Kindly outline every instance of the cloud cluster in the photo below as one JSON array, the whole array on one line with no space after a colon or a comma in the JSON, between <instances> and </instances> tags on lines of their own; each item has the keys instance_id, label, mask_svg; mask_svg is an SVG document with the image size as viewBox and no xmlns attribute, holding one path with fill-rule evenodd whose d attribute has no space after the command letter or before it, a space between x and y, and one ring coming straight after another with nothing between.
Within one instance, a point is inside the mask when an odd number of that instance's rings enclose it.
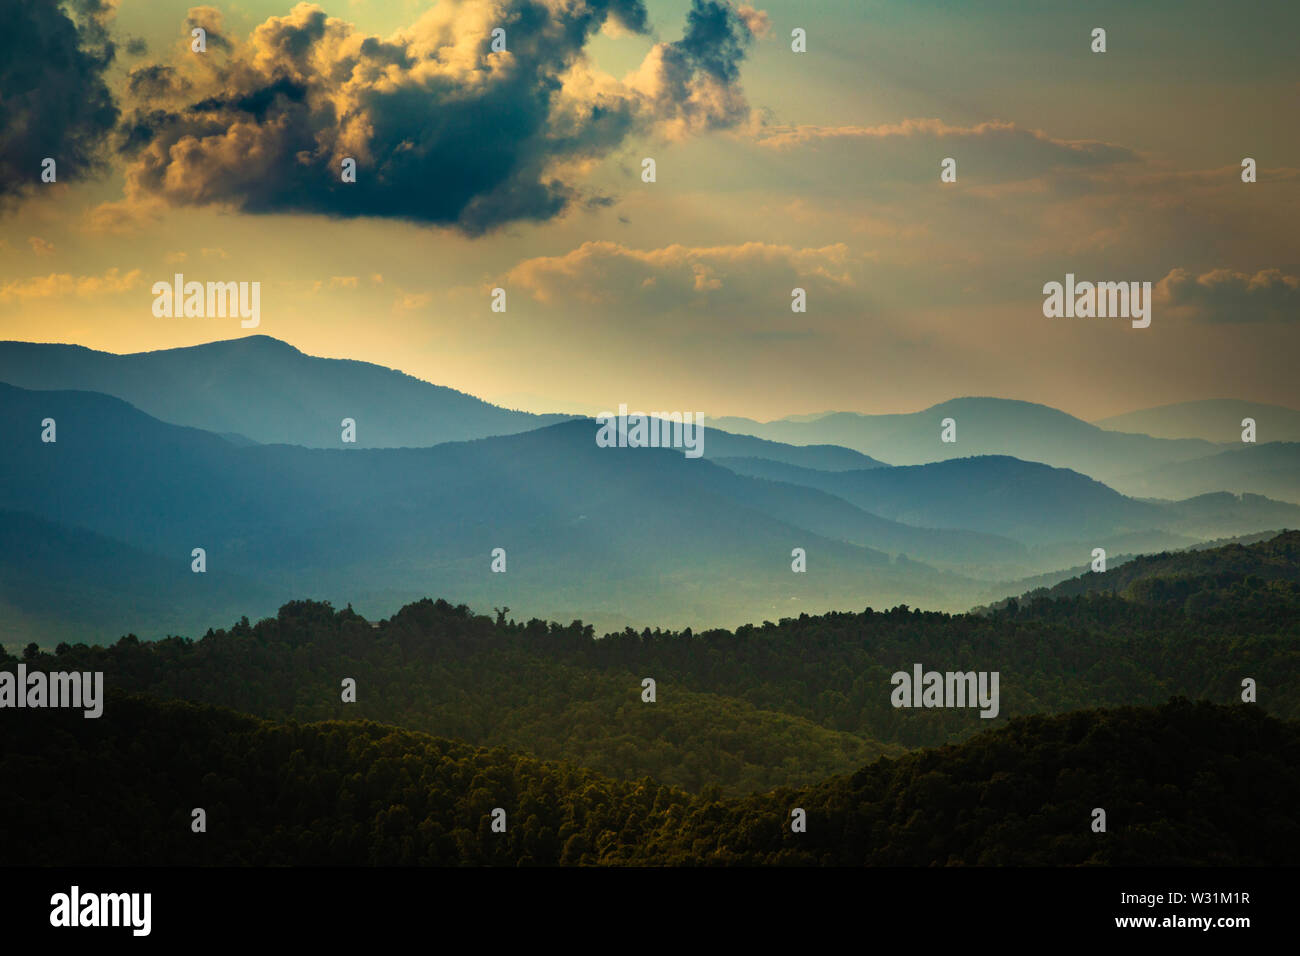
<instances>
[{"instance_id":1,"label":"cloud cluster","mask_svg":"<svg viewBox=\"0 0 1300 956\"><path fill-rule=\"evenodd\" d=\"M102 167L104 142L118 120L118 110L103 77L117 53L106 28L116 6L107 0L0 0L0 133L0 208L41 185L41 163L47 157L55 159L59 182L77 180L96 173Z\"/></svg>"},{"instance_id":2,"label":"cloud cluster","mask_svg":"<svg viewBox=\"0 0 1300 956\"><path fill-rule=\"evenodd\" d=\"M56 298L71 295L83 297L93 297L130 291L141 284L142 271L136 268L123 274L118 268L112 268L100 275L74 275L66 273L56 273L19 280L13 280L0 284L0 304Z\"/></svg>"},{"instance_id":3,"label":"cloud cluster","mask_svg":"<svg viewBox=\"0 0 1300 956\"><path fill-rule=\"evenodd\" d=\"M194 28L203 28L205 35L205 44L208 48L228 51L232 49L232 43L224 33L222 12L216 8L209 6L200 6L189 9L186 19L186 34L192 37Z\"/></svg>"},{"instance_id":4,"label":"cloud cluster","mask_svg":"<svg viewBox=\"0 0 1300 956\"><path fill-rule=\"evenodd\" d=\"M533 298L542 303L578 301L597 307L625 303L632 289L639 309L655 313L684 307L717 306L729 313L757 309L774 316L788 316L791 289L797 286L847 290L855 284L856 261L845 244L836 244L816 249L758 242L712 247L690 247L678 244L644 251L608 241L589 241L561 256L531 258L518 263L506 276L507 286L525 288ZM759 321L756 313L749 312L751 319Z\"/></svg>"},{"instance_id":5,"label":"cloud cluster","mask_svg":"<svg viewBox=\"0 0 1300 956\"><path fill-rule=\"evenodd\" d=\"M739 84L739 66L761 17L720 0L693 0L682 39L654 44L640 68L622 81L593 69L584 47L604 25L645 36L649 29L642 0L443 0L408 28L386 39L358 32L353 25L304 3L257 26L245 42L228 38L212 8L191 9L190 20L208 31L208 52L184 74L163 63L133 70L129 83L136 107L123 126L122 151L128 156L127 187L131 200L159 197L175 205L222 204L252 213L299 212L345 217L377 216L450 226L475 236L511 222L549 220L580 199L577 172L635 136L653 132L673 136L737 125L750 114ZM341 181L343 159L356 159L356 183ZM492 50L492 30L504 29L506 50Z\"/></svg>"},{"instance_id":6,"label":"cloud cluster","mask_svg":"<svg viewBox=\"0 0 1300 956\"><path fill-rule=\"evenodd\" d=\"M1300 277L1286 274L1277 269L1263 270L1250 274L1219 268L1196 276L1184 269L1173 269L1155 287L1154 294L1158 305L1173 316L1213 323L1276 322L1300 322Z\"/></svg>"}]
</instances>

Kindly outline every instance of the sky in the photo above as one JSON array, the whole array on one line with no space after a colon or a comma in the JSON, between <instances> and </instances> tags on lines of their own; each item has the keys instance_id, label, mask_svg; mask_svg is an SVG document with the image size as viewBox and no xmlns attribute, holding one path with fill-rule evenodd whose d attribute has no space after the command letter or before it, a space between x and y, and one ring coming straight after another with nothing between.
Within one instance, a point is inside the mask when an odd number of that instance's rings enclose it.
<instances>
[{"instance_id":1,"label":"sky","mask_svg":"<svg viewBox=\"0 0 1300 956\"><path fill-rule=\"evenodd\" d=\"M590 413L625 404L766 419L820 411L909 412L958 396L987 395L1043 402L1088 420L1174 402L1228 397L1300 407L1295 361L1300 343L1300 70L1294 52L1300 9L1294 2L1017 3L663 0L348 0L320 5L257 0L200 7L163 0L0 0L0 119L0 339L73 343L117 353L177 347L253 334L273 335L310 354L372 361L515 408ZM1122 318L1045 318L1043 285L1066 278L1151 283L1152 324L1139 330ZM260 326L229 317L156 317L152 286L181 272L187 280L261 282ZM356 159L357 182L341 182L342 159ZM43 158L56 159L57 182L41 182ZM805 289L807 311L792 312L792 289ZM944 159L955 159L956 181L940 180ZM1093 29L1105 29L1106 52L1093 52ZM191 49L193 29L205 30L206 50ZM1255 160L1255 182L1243 182L1243 159ZM505 289L505 312L491 310L496 288ZM644 159L655 160L655 182L643 182Z\"/></svg>"}]
</instances>

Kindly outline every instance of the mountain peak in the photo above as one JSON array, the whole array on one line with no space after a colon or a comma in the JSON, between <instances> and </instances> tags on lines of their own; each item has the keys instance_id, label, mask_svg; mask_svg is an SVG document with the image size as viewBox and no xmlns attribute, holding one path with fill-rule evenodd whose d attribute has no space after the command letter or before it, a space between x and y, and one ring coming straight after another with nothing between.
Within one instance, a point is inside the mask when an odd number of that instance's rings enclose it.
<instances>
[{"instance_id":1,"label":"mountain peak","mask_svg":"<svg viewBox=\"0 0 1300 956\"><path fill-rule=\"evenodd\" d=\"M172 352L190 350L232 350L255 351L269 354L276 353L291 353L301 355L305 353L287 342L265 334L254 334L223 340L218 340L193 346L182 347L178 349L160 350Z\"/></svg>"}]
</instances>

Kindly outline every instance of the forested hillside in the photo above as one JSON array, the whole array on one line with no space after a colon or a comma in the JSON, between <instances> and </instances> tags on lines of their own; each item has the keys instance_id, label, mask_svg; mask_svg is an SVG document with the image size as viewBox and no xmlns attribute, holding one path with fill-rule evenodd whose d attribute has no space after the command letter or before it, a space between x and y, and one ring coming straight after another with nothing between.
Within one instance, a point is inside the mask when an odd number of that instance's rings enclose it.
<instances>
[{"instance_id":1,"label":"forested hillside","mask_svg":"<svg viewBox=\"0 0 1300 956\"><path fill-rule=\"evenodd\" d=\"M689 794L646 780L620 783L588 770L366 722L270 723L215 708L113 695L104 720L84 720L76 713L16 711L0 746L0 775L23 786L0 789L0 843L9 864L376 864L380 865L681 864L903 865L966 864L1288 864L1300 853L1300 727L1245 705L1229 707L1175 700L1163 706L1021 719L958 746L909 754L815 786L735 800ZM791 830L794 809L806 811L806 832ZM206 813L206 833L191 829L195 807ZM1097 807L1106 812L1106 832L1091 827ZM504 811L505 833L491 829L495 809Z\"/></svg>"},{"instance_id":2,"label":"forested hillside","mask_svg":"<svg viewBox=\"0 0 1300 956\"><path fill-rule=\"evenodd\" d=\"M275 720L371 719L486 746L509 746L546 758L568 760L626 780L645 776L695 792L711 785L736 794L818 781L899 749L960 741L1014 716L1131 705L1156 705L1175 695L1227 704L1240 700L1244 678L1257 682L1260 706L1280 717L1299 718L1300 602L1296 602L1297 532L1270 541L1133 562L1108 573L1137 595L1098 593L1010 604L993 612L956 615L900 608L799 617L726 631L627 631L598 638L590 626L490 618L442 601L421 600L375 627L352 611L316 602L287 603L274 618L212 631L197 641L179 637L148 644L127 636L110 647L60 645L52 655L29 647L30 665L45 670L105 671L108 686L131 692L217 704ZM991 721L972 708L897 709L891 705L891 674L918 664L937 671L998 671L1001 713ZM357 681L357 702L343 704L339 688L346 677ZM645 678L656 681L655 703L641 700Z\"/></svg>"},{"instance_id":3,"label":"forested hillside","mask_svg":"<svg viewBox=\"0 0 1300 956\"><path fill-rule=\"evenodd\" d=\"M0 658L0 670L103 671L109 696L102 718L86 720L78 710L7 709L0 730L0 779L23 782L0 790L0 842L6 863L420 864L1245 864L1294 862L1300 831L1293 812L1300 794L1299 532L1261 542L1145 558L1059 587L1056 592L961 616L897 608L791 618L730 631L626 631L598 637L589 625L512 621L505 607L492 619L440 600L421 600L381 623L320 602L292 601L270 619L152 643L128 635L110 646L67 645ZM890 676L915 664L937 671L998 671L999 715L985 720L976 707L894 708ZM207 811L207 833L189 829L195 807ZM490 827L496 807L507 813L505 834ZM795 807L805 811L806 832L790 829ZM356 702L341 699L344 679L356 681ZM1106 833L1091 828L1096 808L1106 811ZM643 699L645 678L655 681L654 702ZM1257 700L1243 702L1243 683L1254 684ZM63 821L83 821L74 840Z\"/></svg>"},{"instance_id":4,"label":"forested hillside","mask_svg":"<svg viewBox=\"0 0 1300 956\"><path fill-rule=\"evenodd\" d=\"M1287 621L1295 622L1300 613L1300 531L1290 531L1249 545L1231 544L1215 548L1140 556L1100 573L1089 572L1049 588L1040 588L1022 595L1019 604L1038 616L1055 617L1080 606L1077 602L1060 600L1081 597L1097 598L1096 608L1106 607L1105 597L1115 596L1148 608L1183 612L1222 626L1253 629Z\"/></svg>"}]
</instances>

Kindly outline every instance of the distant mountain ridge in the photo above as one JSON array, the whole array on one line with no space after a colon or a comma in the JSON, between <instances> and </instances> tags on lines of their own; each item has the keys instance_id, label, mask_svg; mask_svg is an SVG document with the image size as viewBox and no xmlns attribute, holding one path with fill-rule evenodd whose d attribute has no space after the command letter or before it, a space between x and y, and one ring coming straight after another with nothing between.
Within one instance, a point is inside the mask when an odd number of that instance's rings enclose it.
<instances>
[{"instance_id":1,"label":"distant mountain ridge","mask_svg":"<svg viewBox=\"0 0 1300 956\"><path fill-rule=\"evenodd\" d=\"M851 448L895 465L925 464L956 457L1003 455L1068 468L1112 485L1117 477L1167 463L1203 457L1219 450L1213 443L1194 439L1172 440L1108 431L1048 406L1017 400L968 396L946 401L914 413L873 415L844 412L831 413L809 420L781 420L764 423L745 418L723 417L713 422L718 428L794 444L829 443ZM941 441L942 421L951 418L956 424L956 442Z\"/></svg>"},{"instance_id":2,"label":"distant mountain ridge","mask_svg":"<svg viewBox=\"0 0 1300 956\"><path fill-rule=\"evenodd\" d=\"M913 602L958 607L979 595L973 584L918 563L916 557L962 549L1020 549L1013 541L969 532L917 531L863 512L845 501L806 488L762 482L669 449L607 449L596 446L594 422L573 420L513 435L418 448L314 449L282 444L239 446L207 431L162 423L119 399L93 392L33 391L0 384L0 433L18 438L0 464L0 509L29 513L70 530L105 536L188 569L192 548L206 548L208 574L221 569L294 595L352 601L362 608L392 608L433 591L489 608L495 602L563 619L579 616L601 623L720 623L811 608L852 607L901 595ZM814 569L809 575L791 573L792 549L805 548ZM57 443L40 442L40 422L48 416L57 421ZM507 573L490 573L491 553L498 546L507 552ZM889 555L905 550L910 563L894 563Z\"/></svg>"},{"instance_id":3,"label":"distant mountain ridge","mask_svg":"<svg viewBox=\"0 0 1300 956\"><path fill-rule=\"evenodd\" d=\"M39 389L0 383L0 422L9 452L0 462L0 532L6 536L8 588L0 587L0 642L46 621L61 634L89 621L111 634L136 604L148 629L192 629L216 612L240 606L258 614L288 595L348 601L381 612L432 592L484 607L506 604L551 617L583 616L600 624L722 625L748 619L897 602L955 611L987 599L991 585L1076 568L1098 546L1115 556L1187 548L1200 541L1300 525L1300 506L1283 501L1300 472L1300 443L1235 447L1108 432L1040 404L963 398L908 416L810 415L767 424L800 442L726 431L737 419L705 420L702 460L684 458L681 449L602 449L592 419L513 412L374 364L311 357L276 339L254 336L188 348L119 356L71 346L0 342L0 376L42 383ZM1164 462L1126 477L1141 499L1074 468L1001 453L970 454L972 446L1010 444L1050 458L1063 451L1092 463L1136 450L1128 465ZM811 430L844 426L906 456L938 455L933 462L894 466L858 449L813 441ZM195 547L207 549L209 577L173 579ZM490 574L488 555L499 546L510 554L507 574ZM938 441L943 418L956 420L957 443ZM56 418L58 442L41 442L39 424ZM343 417L356 419L356 444L341 441ZM24 563L27 552L38 553L48 574ZM70 379L77 389L49 387Z\"/></svg>"},{"instance_id":4,"label":"distant mountain ridge","mask_svg":"<svg viewBox=\"0 0 1300 956\"><path fill-rule=\"evenodd\" d=\"M516 433L575 417L566 415L539 415L500 408L472 396L372 363L310 356L284 342L264 334L188 347L118 355L77 346L9 341L0 342L0 381L28 389L93 391L121 398L159 420L220 433L234 433L256 442L297 444L309 447L339 447L343 418L356 421L356 447L419 447L492 435Z\"/></svg>"},{"instance_id":5,"label":"distant mountain ridge","mask_svg":"<svg viewBox=\"0 0 1300 956\"><path fill-rule=\"evenodd\" d=\"M293 444L307 447L340 448L344 417L356 421L354 448L425 447L447 442L518 433L564 421L585 420L585 415L535 414L501 408L469 395L371 363L309 356L283 341L262 334L196 346L122 355L91 350L82 346L0 341L0 381L30 390L72 390L96 392L120 398L162 422L204 429L237 444ZM882 467L886 464L854 450L831 445L790 446L744 434L729 435L706 418L705 457L751 455L831 471Z\"/></svg>"},{"instance_id":6,"label":"distant mountain ridge","mask_svg":"<svg viewBox=\"0 0 1300 956\"><path fill-rule=\"evenodd\" d=\"M1259 495L1300 504L1300 442L1276 442L1254 444L1238 443L1203 458L1169 463L1123 476L1116 480L1115 486L1135 496L1158 498L1184 498L1224 491Z\"/></svg>"},{"instance_id":7,"label":"distant mountain ridge","mask_svg":"<svg viewBox=\"0 0 1300 956\"><path fill-rule=\"evenodd\" d=\"M201 429L160 422L120 399L94 392L28 390L0 384L0 433L14 437L0 465L0 510L31 514L55 526L49 546L67 546L49 586L68 592L75 573L96 576L75 543L86 533L122 543L124 563L147 553L185 574L193 548L205 548L211 592L200 602L188 577L185 586L147 585L148 575L126 578L116 605L104 590L99 630L130 625L131 588L138 588L149 629L195 627L240 596L249 610L267 609L274 594L351 601L369 613L390 609L433 591L484 608L501 604L560 619L582 617L600 624L716 625L801 612L899 603L958 611L986 598L988 585L1078 563L1098 545L1117 554L1185 547L1205 536L1247 533L1300 522L1296 506L1226 495L1178 503L1136 501L1080 474L1003 456L950 460L929 465L828 471L756 458L687 459L680 450L599 448L594 421L575 419L521 433L418 448L368 449L237 443ZM705 449L761 452L838 467L871 459L843 449L778 445L706 429ZM11 589L4 599L23 628L47 612L62 620L60 634L89 611L60 605L38 579L31 589ZM17 565L40 535L28 529L27 545L16 539L6 560ZM508 572L490 573L490 554L497 547L508 553ZM259 587L216 593L223 574ZM40 441L40 422L56 419L58 442ZM791 573L796 549L803 549L807 573ZM171 610L154 600L159 590L177 597Z\"/></svg>"},{"instance_id":8,"label":"distant mountain ridge","mask_svg":"<svg viewBox=\"0 0 1300 956\"><path fill-rule=\"evenodd\" d=\"M461 392L372 363L310 356L282 341L262 334L189 347L119 355L73 345L0 341L0 381L32 390L89 390L119 397L161 421L201 428L237 442L280 443L323 448L340 448L343 419L355 421L355 448L416 447L520 432L581 417L563 414L539 415L500 407ZM796 415L765 423L738 417L706 418L705 457L760 458L828 471L922 464L950 459L1002 455L1068 469L1101 481L1124 494L1140 497L1182 498L1210 492L1253 493L1300 503L1300 455L1274 451L1285 459L1262 479L1251 471L1263 461L1215 460L1239 434L1224 433L1221 445L1198 438L1158 437L1102 428L1048 406L1012 399L969 397L950 400L915 413L881 415L835 412ZM1290 409L1217 401L1217 419L1246 407L1260 409L1260 447L1290 434ZM1183 419L1205 415L1204 402L1148 411ZM941 423L948 418L956 423L956 443L940 441ZM1152 416L1134 412L1121 423L1127 428Z\"/></svg>"},{"instance_id":9,"label":"distant mountain ridge","mask_svg":"<svg viewBox=\"0 0 1300 956\"><path fill-rule=\"evenodd\" d=\"M1258 442L1300 442L1300 411L1279 405L1230 399L1210 399L1171 404L1145 409L1097 420L1094 424L1109 430L1144 434L1159 438L1194 438L1223 443L1240 442L1243 418L1255 419Z\"/></svg>"},{"instance_id":10,"label":"distant mountain ridge","mask_svg":"<svg viewBox=\"0 0 1300 956\"><path fill-rule=\"evenodd\" d=\"M1188 546L1201 539L1272 530L1300 524L1300 506L1256 495L1208 494L1180 501L1133 499L1077 472L1004 456L983 456L884 469L827 472L753 458L720 458L719 463L742 474L819 489L882 517L913 527L971 531L1002 536L1028 544L1042 562L1077 560L1099 545L1113 551L1145 551Z\"/></svg>"}]
</instances>

